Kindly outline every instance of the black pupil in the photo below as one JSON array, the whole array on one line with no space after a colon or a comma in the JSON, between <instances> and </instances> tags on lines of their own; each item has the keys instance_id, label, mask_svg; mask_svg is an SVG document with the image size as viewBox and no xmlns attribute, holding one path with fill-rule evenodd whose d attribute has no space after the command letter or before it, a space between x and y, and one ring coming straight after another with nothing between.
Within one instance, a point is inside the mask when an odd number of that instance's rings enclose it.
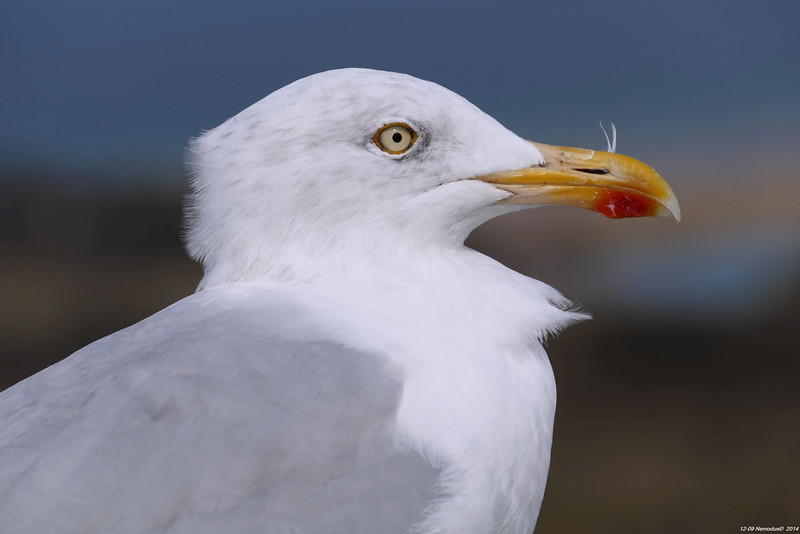
<instances>
[{"instance_id":1,"label":"black pupil","mask_svg":"<svg viewBox=\"0 0 800 534\"><path fill-rule=\"evenodd\" d=\"M392 138L393 142L398 143L402 141L403 137L402 133L396 132L394 134L393 132Z\"/></svg>"}]
</instances>

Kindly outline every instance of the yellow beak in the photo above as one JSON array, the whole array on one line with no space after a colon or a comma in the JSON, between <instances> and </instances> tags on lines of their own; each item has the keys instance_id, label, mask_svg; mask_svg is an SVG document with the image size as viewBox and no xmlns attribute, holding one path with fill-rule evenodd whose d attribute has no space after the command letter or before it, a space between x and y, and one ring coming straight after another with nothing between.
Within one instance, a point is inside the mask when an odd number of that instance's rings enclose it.
<instances>
[{"instance_id":1,"label":"yellow beak","mask_svg":"<svg viewBox=\"0 0 800 534\"><path fill-rule=\"evenodd\" d=\"M500 172L475 178L514 194L500 202L518 204L564 205L590 209L611 218L654 216L672 216L680 222L680 208L676 197L669 185L654 169L635 159L619 154L576 148L562 147L533 143L543 155L545 161L542 166Z\"/></svg>"}]
</instances>

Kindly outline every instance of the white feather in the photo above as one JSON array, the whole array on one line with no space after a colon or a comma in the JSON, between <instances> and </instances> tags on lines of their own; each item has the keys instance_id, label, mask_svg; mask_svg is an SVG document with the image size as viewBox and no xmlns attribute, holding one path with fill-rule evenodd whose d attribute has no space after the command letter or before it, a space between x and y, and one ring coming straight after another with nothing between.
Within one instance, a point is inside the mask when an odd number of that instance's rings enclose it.
<instances>
[{"instance_id":1,"label":"white feather","mask_svg":"<svg viewBox=\"0 0 800 534\"><path fill-rule=\"evenodd\" d=\"M612 153L616 152L617 141L617 137L615 125L611 122L612 136L610 140L609 137L605 129L602 124L602 121L599 121L599 124L603 132L607 142L607 147L606 151Z\"/></svg>"}]
</instances>

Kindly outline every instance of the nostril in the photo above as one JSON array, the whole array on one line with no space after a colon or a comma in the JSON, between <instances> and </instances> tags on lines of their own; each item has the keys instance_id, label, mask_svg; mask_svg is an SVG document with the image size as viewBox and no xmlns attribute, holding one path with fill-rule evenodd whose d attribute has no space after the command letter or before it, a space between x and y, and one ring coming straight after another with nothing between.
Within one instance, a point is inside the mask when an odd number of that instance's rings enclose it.
<instances>
[{"instance_id":1,"label":"nostril","mask_svg":"<svg viewBox=\"0 0 800 534\"><path fill-rule=\"evenodd\" d=\"M601 175L608 174L610 171L607 169L602 168L598 168L586 169L579 168L574 170L577 170L575 171L583 172L591 174Z\"/></svg>"}]
</instances>

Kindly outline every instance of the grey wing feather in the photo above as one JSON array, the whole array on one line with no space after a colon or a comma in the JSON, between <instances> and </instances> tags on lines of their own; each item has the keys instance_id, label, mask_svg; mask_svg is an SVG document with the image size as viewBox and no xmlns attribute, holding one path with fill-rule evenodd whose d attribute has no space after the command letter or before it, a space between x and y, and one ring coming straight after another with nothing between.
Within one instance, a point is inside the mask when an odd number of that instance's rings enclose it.
<instances>
[{"instance_id":1,"label":"grey wing feather","mask_svg":"<svg viewBox=\"0 0 800 534\"><path fill-rule=\"evenodd\" d=\"M439 473L416 452L399 450L394 442L395 417L401 391L400 381L381 355L354 351L325 335L309 336L315 329L299 306L274 305L258 311L256 319L223 299L216 300L192 296L138 324L96 342L63 361L0 394L0 532L215 533L405 532L422 518L426 507L434 499Z\"/></svg>"}]
</instances>

